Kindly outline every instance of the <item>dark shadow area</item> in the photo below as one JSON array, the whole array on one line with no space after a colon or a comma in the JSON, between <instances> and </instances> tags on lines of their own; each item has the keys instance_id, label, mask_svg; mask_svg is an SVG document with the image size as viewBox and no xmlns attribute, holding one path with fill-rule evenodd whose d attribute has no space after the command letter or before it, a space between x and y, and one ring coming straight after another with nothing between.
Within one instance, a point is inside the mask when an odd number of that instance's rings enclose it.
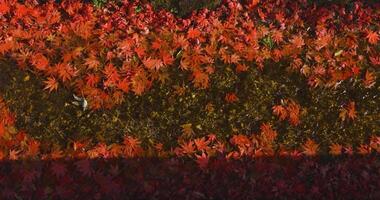
<instances>
[{"instance_id":1,"label":"dark shadow area","mask_svg":"<svg viewBox=\"0 0 380 200\"><path fill-rule=\"evenodd\" d=\"M228 161L223 158L213 158L207 162L200 162L201 169L194 161L178 158L165 159L151 158L77 160L69 159L41 161L2 161L0 165L0 198L5 199L380 199L380 160L377 154L365 157L343 156L339 157L293 158L288 157L264 158L233 160Z\"/></svg>"}]
</instances>

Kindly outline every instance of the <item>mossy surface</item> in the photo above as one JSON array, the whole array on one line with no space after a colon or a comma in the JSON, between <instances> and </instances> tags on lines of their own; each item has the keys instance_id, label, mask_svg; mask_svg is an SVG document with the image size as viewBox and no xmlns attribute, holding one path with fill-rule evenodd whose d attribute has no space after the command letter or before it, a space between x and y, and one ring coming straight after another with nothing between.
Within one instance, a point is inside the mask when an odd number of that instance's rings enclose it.
<instances>
[{"instance_id":1,"label":"mossy surface","mask_svg":"<svg viewBox=\"0 0 380 200\"><path fill-rule=\"evenodd\" d=\"M120 142L125 134L133 135L141 139L144 145L154 142L162 142L168 148L174 146L182 133L182 125L186 125L192 129L194 133L185 137L192 138L199 137L213 132L219 137L227 140L232 133L253 134L258 132L260 124L264 122L270 122L278 132L278 144L284 144L289 147L296 147L303 143L307 138L312 138L321 144L322 149L327 150L327 146L332 143L356 145L367 141L370 135L379 134L380 128L380 88L379 83L371 89L364 88L354 80L344 82L336 90L328 89L310 89L304 79L298 74L294 74L286 70L286 65L273 65L268 62L263 71L258 70L255 66L251 66L247 72L237 74L231 66L217 66L215 73L210 76L210 88L202 90L194 88L188 80L188 74L181 72L174 66L169 73L171 79L163 84L157 83L147 92L140 96L128 94L124 103L110 110L86 111L73 103L74 99L72 91L62 87L56 92L50 94L43 90L42 80L30 72L19 70L17 66L11 63L2 61L0 65L0 91L10 108L16 115L18 128L23 129L37 139L45 140L65 146L70 145L72 141L91 138L93 142L103 141L107 143ZM292 126L286 121L279 121L277 117L272 114L272 106L278 104L284 98L296 100L302 108L301 115L301 123L297 126ZM342 106L350 100L355 101L358 117L353 121L342 122L339 118L339 112ZM235 92L240 100L233 103L227 103L224 98L228 92ZM181 86L184 94L180 95L175 90Z\"/></svg>"},{"instance_id":2,"label":"mossy surface","mask_svg":"<svg viewBox=\"0 0 380 200\"><path fill-rule=\"evenodd\" d=\"M216 7L221 4L222 0L151 0L152 5L157 9L165 9L181 17L184 17L189 15L194 11L205 8L210 9L212 9Z\"/></svg>"}]
</instances>

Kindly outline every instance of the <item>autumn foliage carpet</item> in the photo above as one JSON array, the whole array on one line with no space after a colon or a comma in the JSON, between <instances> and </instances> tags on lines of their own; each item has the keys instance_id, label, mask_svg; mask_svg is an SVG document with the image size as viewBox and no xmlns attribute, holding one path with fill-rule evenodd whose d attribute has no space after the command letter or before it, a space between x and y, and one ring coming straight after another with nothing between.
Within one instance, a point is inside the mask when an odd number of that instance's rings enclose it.
<instances>
[{"instance_id":1,"label":"autumn foliage carpet","mask_svg":"<svg viewBox=\"0 0 380 200\"><path fill-rule=\"evenodd\" d=\"M294 0L244 1L226 0L213 10L203 9L185 18L180 18L165 10L156 10L149 4L138 1L112 1L100 8L88 3L72 0L57 2L0 0L0 59L15 63L14 70L24 70L44 80L40 93L55 93L64 88L75 93L76 105L83 111L111 110L118 105L128 104L132 95L147 99L146 94L155 88L171 88L172 99L181 98L189 90L206 92L215 85L222 89L222 98L206 104L202 112L209 117L218 112L215 107L232 107L229 116L255 103L244 103L252 94L242 93L257 85L247 84L248 89L227 87L229 81L216 78L221 74L234 74L235 81L252 74L261 75L269 71L284 70L282 76L299 82L306 87L302 89L314 95L340 91L356 94L337 100L314 99L309 101L302 101L294 95L279 95L268 100L269 104L260 106L259 115L252 119L258 125L251 132L232 127L229 134L217 134L218 129L203 131L202 126L189 123L177 124L180 129L169 145L159 141L144 142L136 135L124 132L121 140L110 143L89 138L70 142L65 146L50 141L37 139L16 125L18 116L13 113L5 98L0 97L0 199L274 199L380 199L380 139L379 86L378 80L380 65L380 4L360 1L350 1L346 4L330 4L321 6L307 0ZM361 136L359 144L341 143L345 138L340 137L330 143L318 143L318 133L326 124L341 128L336 132L349 130ZM301 132L302 128L309 130L310 126L316 127L314 131L304 131L311 135L295 148L278 140L284 129ZM328 122L322 121L317 113L328 113L331 108L335 112ZM327 104L318 108L312 104L320 101ZM259 104L262 99L253 100ZM192 93L191 99L198 98Z\"/></svg>"}]
</instances>

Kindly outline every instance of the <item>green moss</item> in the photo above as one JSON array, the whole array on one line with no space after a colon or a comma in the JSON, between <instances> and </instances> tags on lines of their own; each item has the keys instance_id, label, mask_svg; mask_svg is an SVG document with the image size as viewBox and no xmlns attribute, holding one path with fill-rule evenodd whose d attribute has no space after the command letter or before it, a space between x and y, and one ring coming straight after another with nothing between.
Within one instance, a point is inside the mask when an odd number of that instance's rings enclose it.
<instances>
[{"instance_id":1,"label":"green moss","mask_svg":"<svg viewBox=\"0 0 380 200\"><path fill-rule=\"evenodd\" d=\"M124 103L110 110L84 111L73 103L72 91L61 87L58 91L50 94L46 91L42 91L42 80L29 72L18 70L14 64L1 62L0 67L0 91L4 96L9 106L17 115L17 126L39 139L52 141L64 145L70 145L71 141L90 138L95 142L102 141L109 143L119 142L126 133L138 137L146 144L153 142L163 142L166 147L175 146L177 138L181 135L181 125L190 123L195 133L193 137L197 137L210 133L214 133L221 138L226 139L233 133L253 134L259 131L260 124L264 122L270 122L279 133L278 142L290 147L297 147L308 138L314 138L326 151L328 145L332 143L349 144L355 145L366 141L371 134L378 134L380 130L379 85L371 89L362 88L359 84L355 84L348 82L343 83L341 87L335 90L323 89L309 89L304 79L299 74L292 74L286 71L286 64L278 65L267 64L262 72L251 66L248 71L237 75L231 67L217 67L215 73L210 76L211 82L210 88L205 90L196 89L188 82L186 73L179 72L177 68L170 68L171 79L164 84L156 84L152 89L140 96L128 94ZM286 121L279 121L272 113L271 106L278 104L283 98L291 98L300 104L302 108L301 122L299 126L293 127ZM338 117L341 106L349 100L355 101L357 106L358 118L354 121L341 122ZM224 98L227 92L235 92L239 99L237 103L226 103ZM185 89L184 95L180 96L174 93L173 85L184 85ZM206 106L212 104L213 109L206 111Z\"/></svg>"},{"instance_id":2,"label":"green moss","mask_svg":"<svg viewBox=\"0 0 380 200\"><path fill-rule=\"evenodd\" d=\"M219 5L220 5L222 1L220 0L151 0L152 5L157 9L165 9L181 17L182 17L186 16L190 14L194 11L205 8L211 9L215 8Z\"/></svg>"}]
</instances>

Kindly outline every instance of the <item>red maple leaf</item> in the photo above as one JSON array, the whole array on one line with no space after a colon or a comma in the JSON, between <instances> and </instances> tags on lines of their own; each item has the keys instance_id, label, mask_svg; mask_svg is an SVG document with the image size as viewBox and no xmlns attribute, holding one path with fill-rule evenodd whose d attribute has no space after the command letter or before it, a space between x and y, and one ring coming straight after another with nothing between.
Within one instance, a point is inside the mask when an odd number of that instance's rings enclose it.
<instances>
[{"instance_id":1,"label":"red maple leaf","mask_svg":"<svg viewBox=\"0 0 380 200\"><path fill-rule=\"evenodd\" d=\"M90 161L87 159L82 159L84 160L80 160L76 162L75 161L75 165L78 171L82 174L86 176L90 176L89 177L93 174L93 169L92 169Z\"/></svg>"},{"instance_id":2,"label":"red maple leaf","mask_svg":"<svg viewBox=\"0 0 380 200\"><path fill-rule=\"evenodd\" d=\"M0 137L2 137L5 133L5 126L0 120Z\"/></svg>"},{"instance_id":3,"label":"red maple leaf","mask_svg":"<svg viewBox=\"0 0 380 200\"><path fill-rule=\"evenodd\" d=\"M199 139L195 139L194 142L196 146L199 151L205 151L210 148L208 147L209 141L207 140L203 137Z\"/></svg>"},{"instance_id":4,"label":"red maple leaf","mask_svg":"<svg viewBox=\"0 0 380 200\"><path fill-rule=\"evenodd\" d=\"M10 11L10 7L8 3L4 1L0 2L0 14L5 15Z\"/></svg>"},{"instance_id":5,"label":"red maple leaf","mask_svg":"<svg viewBox=\"0 0 380 200\"><path fill-rule=\"evenodd\" d=\"M198 38L201 34L201 32L197 29L190 28L188 31L187 36L189 39L194 39Z\"/></svg>"},{"instance_id":6,"label":"red maple leaf","mask_svg":"<svg viewBox=\"0 0 380 200\"><path fill-rule=\"evenodd\" d=\"M180 145L181 149L184 154L193 154L195 151L194 143L191 141L187 142L189 143L184 143Z\"/></svg>"},{"instance_id":7,"label":"red maple leaf","mask_svg":"<svg viewBox=\"0 0 380 200\"><path fill-rule=\"evenodd\" d=\"M28 7L27 7L24 5L20 4L16 4L16 9L14 13L17 18L21 18L25 16L29 11Z\"/></svg>"},{"instance_id":8,"label":"red maple leaf","mask_svg":"<svg viewBox=\"0 0 380 200\"><path fill-rule=\"evenodd\" d=\"M130 81L126 78L125 78L118 83L118 88L122 90L123 92L128 93L130 88Z\"/></svg>"},{"instance_id":9,"label":"red maple leaf","mask_svg":"<svg viewBox=\"0 0 380 200\"><path fill-rule=\"evenodd\" d=\"M209 159L207 155L206 155L203 151L201 155L195 155L197 159L196 161L198 165L201 169L206 169L208 165L209 161Z\"/></svg>"},{"instance_id":10,"label":"red maple leaf","mask_svg":"<svg viewBox=\"0 0 380 200\"><path fill-rule=\"evenodd\" d=\"M163 41L161 39L157 38L152 44L152 49L157 50L159 50L162 46Z\"/></svg>"},{"instance_id":11,"label":"red maple leaf","mask_svg":"<svg viewBox=\"0 0 380 200\"><path fill-rule=\"evenodd\" d=\"M167 66L173 64L174 60L173 56L166 52L163 52L162 55L162 60L163 64Z\"/></svg>"},{"instance_id":12,"label":"red maple leaf","mask_svg":"<svg viewBox=\"0 0 380 200\"><path fill-rule=\"evenodd\" d=\"M227 93L225 97L225 101L229 103L232 103L238 101L238 98L236 94L234 93Z\"/></svg>"},{"instance_id":13,"label":"red maple leaf","mask_svg":"<svg viewBox=\"0 0 380 200\"><path fill-rule=\"evenodd\" d=\"M376 57L369 56L369 58L372 64L376 66L376 65L379 66L380 66L380 56Z\"/></svg>"},{"instance_id":14,"label":"red maple leaf","mask_svg":"<svg viewBox=\"0 0 380 200\"><path fill-rule=\"evenodd\" d=\"M93 87L97 85L100 81L100 79L99 75L93 74L88 74L85 79L86 80L86 84L91 87Z\"/></svg>"},{"instance_id":15,"label":"red maple leaf","mask_svg":"<svg viewBox=\"0 0 380 200\"><path fill-rule=\"evenodd\" d=\"M67 169L65 164L63 163L57 162L59 161L56 161L52 162L51 168L52 174L58 178L62 177L67 173Z\"/></svg>"},{"instance_id":16,"label":"red maple leaf","mask_svg":"<svg viewBox=\"0 0 380 200\"><path fill-rule=\"evenodd\" d=\"M360 144L359 148L358 146L357 149L358 154L362 155L366 155L370 154L372 150L370 146L365 144Z\"/></svg>"},{"instance_id":17,"label":"red maple leaf","mask_svg":"<svg viewBox=\"0 0 380 200\"><path fill-rule=\"evenodd\" d=\"M354 75L356 76L360 74L360 70L362 70L357 66L356 65L351 68L351 69Z\"/></svg>"}]
</instances>

